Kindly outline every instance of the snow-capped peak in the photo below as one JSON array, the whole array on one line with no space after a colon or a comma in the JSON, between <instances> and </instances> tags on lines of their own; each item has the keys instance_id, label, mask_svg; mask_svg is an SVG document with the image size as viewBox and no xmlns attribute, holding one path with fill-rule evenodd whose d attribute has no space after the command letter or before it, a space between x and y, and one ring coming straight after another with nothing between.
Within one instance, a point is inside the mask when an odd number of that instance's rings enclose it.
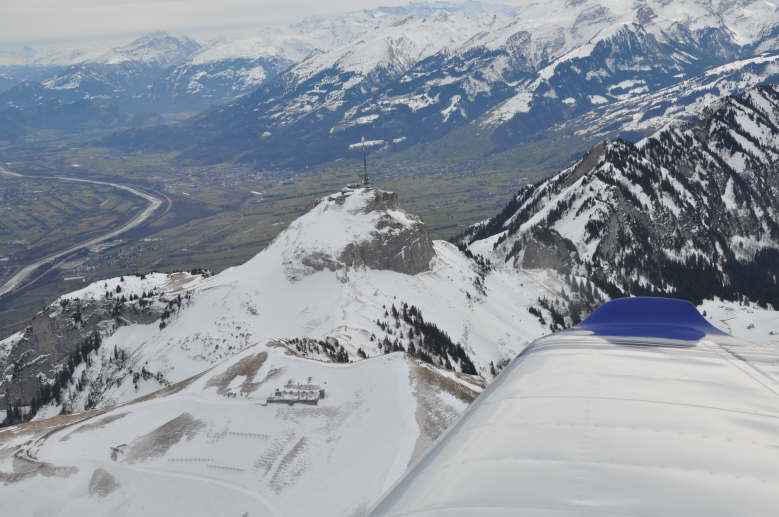
<instances>
[{"instance_id":1,"label":"snow-capped peak","mask_svg":"<svg viewBox=\"0 0 779 517\"><path fill-rule=\"evenodd\" d=\"M183 61L200 48L200 44L185 36L175 36L162 32L153 32L140 37L126 45L112 49L94 61L105 64L119 64L127 62L138 62L150 65L165 67L174 65Z\"/></svg>"},{"instance_id":2,"label":"snow-capped peak","mask_svg":"<svg viewBox=\"0 0 779 517\"><path fill-rule=\"evenodd\" d=\"M414 64L441 51L458 47L474 35L493 28L497 14L487 16L481 12L449 11L441 9L427 17L410 15L395 17L389 20L382 20L383 25L371 31L367 31L345 45L303 61L292 73L300 80L304 80L325 69L333 67L343 71L366 75L378 67L385 67L396 74L405 72ZM503 17L505 23L511 18Z\"/></svg>"},{"instance_id":3,"label":"snow-capped peak","mask_svg":"<svg viewBox=\"0 0 779 517\"><path fill-rule=\"evenodd\" d=\"M397 194L370 187L347 188L337 193L323 198L306 214L296 220L274 240L272 244L245 266L251 269L253 261L265 264L271 256L282 266L286 277L292 281L324 269L336 271L349 267L390 270L411 274L427 270L434 253L432 243L427 229L421 219L400 209Z\"/></svg>"},{"instance_id":4,"label":"snow-capped peak","mask_svg":"<svg viewBox=\"0 0 779 517\"><path fill-rule=\"evenodd\" d=\"M198 65L226 60L241 59L255 59L265 57L288 57L286 50L283 46L276 45L264 38L257 37L255 38L246 38L237 40L219 39L208 43L192 56L190 63L193 65Z\"/></svg>"}]
</instances>

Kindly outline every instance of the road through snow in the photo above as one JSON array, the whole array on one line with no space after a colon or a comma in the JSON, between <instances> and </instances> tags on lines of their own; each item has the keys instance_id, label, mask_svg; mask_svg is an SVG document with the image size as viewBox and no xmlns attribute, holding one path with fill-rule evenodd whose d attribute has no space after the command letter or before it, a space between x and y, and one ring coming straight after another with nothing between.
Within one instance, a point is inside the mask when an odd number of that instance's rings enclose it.
<instances>
[{"instance_id":1,"label":"road through snow","mask_svg":"<svg viewBox=\"0 0 779 517\"><path fill-rule=\"evenodd\" d=\"M164 199L129 186L115 183L78 178L58 176L26 176L6 169L0 165L0 173L9 176L32 179L47 179L94 184L108 186L126 191L147 201L147 205L141 212L118 228L102 235L88 240L38 260L24 267L18 271L6 282L0 288L0 298L9 293L28 283L27 280L41 267L50 263L53 268L57 260L79 250L111 239L121 234L138 227L146 221L166 202L170 205L170 199L166 197ZM32 282L40 278L36 277Z\"/></svg>"}]
</instances>

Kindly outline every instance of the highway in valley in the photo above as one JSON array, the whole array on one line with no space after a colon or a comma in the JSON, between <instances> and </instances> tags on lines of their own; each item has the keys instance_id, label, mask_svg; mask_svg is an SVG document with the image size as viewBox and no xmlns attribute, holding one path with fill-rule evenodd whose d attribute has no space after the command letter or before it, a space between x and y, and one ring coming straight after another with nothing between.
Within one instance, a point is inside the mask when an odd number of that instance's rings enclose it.
<instances>
[{"instance_id":1,"label":"highway in valley","mask_svg":"<svg viewBox=\"0 0 779 517\"><path fill-rule=\"evenodd\" d=\"M57 265L60 260L77 251L112 239L124 233L139 227L152 217L159 208L166 204L166 212L170 207L171 201L167 196L151 194L130 186L117 183L62 176L28 176L10 171L0 165L0 174L8 176L38 180L46 179L50 180L86 183L111 187L123 190L143 199L147 202L147 206L138 214L118 227L104 234L87 240L47 256L25 266L18 271L0 287L0 298L20 288L33 283ZM34 276L43 266L49 266L46 270Z\"/></svg>"}]
</instances>

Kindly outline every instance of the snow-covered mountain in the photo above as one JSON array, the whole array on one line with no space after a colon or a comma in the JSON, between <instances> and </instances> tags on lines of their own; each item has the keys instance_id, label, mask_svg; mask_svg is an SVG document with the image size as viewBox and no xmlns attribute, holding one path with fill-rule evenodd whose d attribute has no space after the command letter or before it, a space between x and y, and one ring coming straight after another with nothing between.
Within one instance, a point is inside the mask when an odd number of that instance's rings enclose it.
<instances>
[{"instance_id":1,"label":"snow-covered mountain","mask_svg":"<svg viewBox=\"0 0 779 517\"><path fill-rule=\"evenodd\" d=\"M208 42L186 60L167 70L150 85L145 95L157 103L195 111L201 110L213 104L230 100L253 91L268 79L285 70L314 51L314 41L299 35L289 35L285 33L272 33L262 36L238 39L220 39Z\"/></svg>"},{"instance_id":2,"label":"snow-covered mountain","mask_svg":"<svg viewBox=\"0 0 779 517\"><path fill-rule=\"evenodd\" d=\"M261 166L314 164L349 156L349 146L364 136L386 151L405 149L418 143L450 138L465 143L465 158L484 158L553 133L575 136L589 142L619 134L640 137L668 120L694 116L707 99L773 81L779 19L776 8L765 0L668 2L661 0L555 0L511 6L476 2L411 3L405 6L357 11L333 17L309 18L287 27L276 27L243 39L224 39L198 44L187 38L156 33L73 65L34 83L21 83L0 97L0 105L21 107L37 87L37 106L79 98L94 102L109 100L129 114L190 113L228 102L162 134L155 128L111 136L105 143L127 148L181 150L185 159L199 161L238 159Z\"/></svg>"},{"instance_id":3,"label":"snow-covered mountain","mask_svg":"<svg viewBox=\"0 0 779 517\"><path fill-rule=\"evenodd\" d=\"M74 104L73 98L90 103L111 103L130 115L144 114L195 113L247 94L292 65L311 56L344 46L373 33L390 30L396 24L409 17L421 18L450 9L485 13L487 9L500 13L514 12L508 7L475 5L443 4L411 4L401 7L371 9L327 17L310 17L288 26L262 28L253 36L237 38L220 38L199 43L185 36L175 36L160 32L145 35L125 45L108 50L39 49L23 48L15 52L7 50L0 55L0 106L15 109L28 109L23 100L35 97L34 110L45 112L64 102ZM45 123L45 117L38 117L40 124L30 123L32 130Z\"/></svg>"},{"instance_id":4,"label":"snow-covered mountain","mask_svg":"<svg viewBox=\"0 0 779 517\"><path fill-rule=\"evenodd\" d=\"M727 77L712 94L738 93L745 88L772 80L773 70L768 61L777 53L778 10L764 0L746 0L737 2L636 0L628 1L587 0L576 2L557 0L504 8L478 3L431 5L428 12L403 12L393 23L376 26L345 44L308 57L246 97L184 123L170 137L193 145L182 156L197 161L235 157L262 165L304 165L349 156L349 145L362 137L381 142L388 152L453 135L489 142L471 150L475 157L505 150L556 129L588 136L589 122L601 133L650 132L669 118L693 115L708 84ZM117 135L106 143L128 147L171 146L171 141L160 141L158 130ZM652 94L657 109L674 105L675 113L654 112L644 119L642 109ZM603 126L597 122L603 111L624 104L618 117ZM383 20L396 14L382 11Z\"/></svg>"},{"instance_id":5,"label":"snow-covered mountain","mask_svg":"<svg viewBox=\"0 0 779 517\"><path fill-rule=\"evenodd\" d=\"M25 131L45 128L62 129L61 125L50 122L64 106L73 116L70 124L63 129L80 129L88 125L100 124L104 127L115 125L145 124L150 117L179 112L196 113L216 103L228 101L253 90L264 81L290 66L294 62L283 56L289 54L299 58L298 47L293 43L290 50L274 47L262 47L244 42L212 42L204 46L189 38L161 33L153 33L139 38L126 45L112 49L65 66L42 68L38 66L0 68L0 84L13 85L0 93L0 131L12 125L21 127L16 136L21 136ZM107 121L94 113L108 109L118 113L114 120Z\"/></svg>"},{"instance_id":6,"label":"snow-covered mountain","mask_svg":"<svg viewBox=\"0 0 779 517\"><path fill-rule=\"evenodd\" d=\"M779 150L779 86L756 87L738 96L727 97L708 106L700 118L670 125L635 144L619 140L607 141L595 147L576 164L549 179L520 190L498 216L476 226L459 238L473 253L520 268L553 268L567 276L574 298L581 300L599 292L609 297L640 294L678 297L699 301L716 297L736 301L744 299L778 308L779 220L779 183L776 166Z\"/></svg>"},{"instance_id":7,"label":"snow-covered mountain","mask_svg":"<svg viewBox=\"0 0 779 517\"><path fill-rule=\"evenodd\" d=\"M573 119L564 122L555 127L555 131L591 137L606 137L614 134L614 128L619 128L622 133L627 135L644 133L674 121L691 119L700 115L709 104L725 96L738 94L755 85L764 84L769 85L779 83L779 54L767 53L754 57L735 61L709 69L703 73L657 91L652 91L641 83L626 83L613 102L604 105Z\"/></svg>"},{"instance_id":8,"label":"snow-covered mountain","mask_svg":"<svg viewBox=\"0 0 779 517\"><path fill-rule=\"evenodd\" d=\"M71 65L40 83L43 87L53 92L60 90L76 91L82 98L99 97L114 97L124 95L131 95L146 86L148 82L163 70L182 62L200 47L198 43L186 37L176 37L163 33L153 33L136 39L127 45L112 49L103 54L92 59Z\"/></svg>"},{"instance_id":9,"label":"snow-covered mountain","mask_svg":"<svg viewBox=\"0 0 779 517\"><path fill-rule=\"evenodd\" d=\"M600 143L576 164L549 179L519 191L500 214L468 230L453 244L431 240L423 221L400 210L396 195L376 189L350 188L326 198L302 216L251 261L212 277L155 275L110 280L66 296L35 317L28 329L4 342L7 375L1 385L7 405L44 406L58 396L56 407L76 410L125 401L128 397L183 379L255 343L277 342L299 355L329 361L357 360L401 349L440 368L490 378L504 361L541 333L575 323L596 304L611 297L634 294L676 296L697 301L720 299L778 306L776 265L779 254L779 186L774 165L779 155L779 88L758 87L711 104L700 119L672 124L636 144L618 140ZM64 365L95 348L125 350L132 360L117 367L111 360L95 362L87 378L103 379L86 390L62 392L62 384L72 378L73 365L54 391L38 394L41 382L52 384ZM131 389L123 379L136 377Z\"/></svg>"},{"instance_id":10,"label":"snow-covered mountain","mask_svg":"<svg viewBox=\"0 0 779 517\"><path fill-rule=\"evenodd\" d=\"M320 515L361 515L442 432L510 358L546 329L515 294L525 292L534 299L557 284L554 276L495 271L448 242L432 241L422 220L400 209L395 194L372 188L347 188L324 198L249 262L213 276L201 272L128 276L102 281L62 297L34 318L27 329L0 341L4 396L9 422L35 411L35 422L6 429L0 437L0 473L10 491L0 490L5 505L29 490L43 490L53 498L36 502L34 509L99 514L109 505L122 515L131 515L143 506L168 504L152 485L174 483L163 498L202 485L199 495L185 498L198 515L214 505L243 513L251 504L281 515L303 515L316 508ZM327 392L324 400L314 407L257 406L289 380L320 385ZM38 476L50 467L63 476ZM87 410L77 418L55 415ZM83 494L71 500L69 490Z\"/></svg>"},{"instance_id":11,"label":"snow-covered mountain","mask_svg":"<svg viewBox=\"0 0 779 517\"><path fill-rule=\"evenodd\" d=\"M42 77L37 67L22 69L5 69L4 73L23 81L0 93L0 135L5 140L16 140L31 132L42 129L81 130L94 127L99 128L123 127L161 121L158 115L165 112L148 100L148 86L166 70L185 59L199 48L199 44L186 37L175 37L162 33L155 33L137 39L129 44L76 63L54 69L46 68L49 74Z\"/></svg>"},{"instance_id":12,"label":"snow-covered mountain","mask_svg":"<svg viewBox=\"0 0 779 517\"><path fill-rule=\"evenodd\" d=\"M105 53L105 47L98 44L93 44L79 47L69 46L56 46L32 47L28 45L17 46L7 45L0 46L0 68L10 67L27 68L36 68L61 67L75 64L98 57Z\"/></svg>"},{"instance_id":13,"label":"snow-covered mountain","mask_svg":"<svg viewBox=\"0 0 779 517\"><path fill-rule=\"evenodd\" d=\"M252 345L269 343L303 357L332 362L349 362L402 350L437 367L451 371L491 378L500 366L532 339L544 332L544 327L513 294L519 290L539 296L556 281L541 274L520 275L495 271L446 242L432 241L422 220L399 209L396 195L373 188L348 189L327 197L278 236L271 245L247 263L207 278L190 274L130 276L108 280L64 296L34 318L28 329L6 340L5 376L0 387L8 404L43 407L55 401L52 412L82 410L125 401L196 374ZM94 348L101 353L83 373L76 368ZM81 390L68 383L84 374ZM38 393L42 383L53 387ZM67 371L63 378L57 378L57 371Z\"/></svg>"},{"instance_id":14,"label":"snow-covered mountain","mask_svg":"<svg viewBox=\"0 0 779 517\"><path fill-rule=\"evenodd\" d=\"M113 49L91 61L95 63L112 64L120 64L129 62L146 64L164 68L175 65L185 60L194 52L200 48L199 44L187 37L181 36L173 36L163 32L154 32L141 37L124 46Z\"/></svg>"}]
</instances>

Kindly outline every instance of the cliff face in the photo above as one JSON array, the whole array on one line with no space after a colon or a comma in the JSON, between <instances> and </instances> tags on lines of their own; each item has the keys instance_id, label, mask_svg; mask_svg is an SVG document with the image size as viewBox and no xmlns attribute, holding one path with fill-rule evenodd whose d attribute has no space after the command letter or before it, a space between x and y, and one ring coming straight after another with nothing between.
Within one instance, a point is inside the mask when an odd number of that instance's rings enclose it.
<instances>
[{"instance_id":1,"label":"cliff face","mask_svg":"<svg viewBox=\"0 0 779 517\"><path fill-rule=\"evenodd\" d=\"M84 289L66 295L36 315L22 333L12 338L7 354L0 363L0 407L37 405L49 401L61 387L91 361L89 353L99 348L103 337L113 335L119 328L136 324L153 324L164 321L183 304L179 290L182 280L190 280L196 277L181 273L172 275L158 274L123 277L96 283ZM113 363L102 365L103 375L92 388L99 390L128 376L132 377L140 367L130 366L127 359L117 353L113 358ZM99 393L86 393L87 398L98 399ZM86 401L87 407L93 404Z\"/></svg>"},{"instance_id":2,"label":"cliff face","mask_svg":"<svg viewBox=\"0 0 779 517\"><path fill-rule=\"evenodd\" d=\"M428 229L421 219L400 209L397 194L370 187L345 188L340 192L322 199L311 211L297 220L270 247L278 247L283 256L288 278L295 279L323 270L337 271L349 268L362 268L393 271L411 275L429 270L429 264L435 253Z\"/></svg>"},{"instance_id":3,"label":"cliff face","mask_svg":"<svg viewBox=\"0 0 779 517\"><path fill-rule=\"evenodd\" d=\"M375 231L371 233L371 239L347 245L339 256L339 261L350 267L366 267L370 269L389 270L412 275L428 270L430 261L435 254L428 229L419 217L408 214L400 209L396 193L370 189L373 198L369 198L363 211L364 214L378 214Z\"/></svg>"},{"instance_id":4,"label":"cliff face","mask_svg":"<svg viewBox=\"0 0 779 517\"><path fill-rule=\"evenodd\" d=\"M36 315L8 356L4 378L0 382L4 395L1 404L29 405L38 393L42 383L54 382L59 371L69 363L76 365L83 360L83 353L89 348L95 347L94 336L111 331L121 324L152 323L158 320L163 312L152 308L142 309L135 305L129 305L118 311L110 299L75 300L70 302L64 297L62 305L53 305Z\"/></svg>"},{"instance_id":5,"label":"cliff face","mask_svg":"<svg viewBox=\"0 0 779 517\"><path fill-rule=\"evenodd\" d=\"M564 238L556 231L543 228L533 230L526 240L521 261L518 256L515 260L515 266L527 269L553 269L559 272L569 273L578 259L578 255L575 245L569 240Z\"/></svg>"}]
</instances>

